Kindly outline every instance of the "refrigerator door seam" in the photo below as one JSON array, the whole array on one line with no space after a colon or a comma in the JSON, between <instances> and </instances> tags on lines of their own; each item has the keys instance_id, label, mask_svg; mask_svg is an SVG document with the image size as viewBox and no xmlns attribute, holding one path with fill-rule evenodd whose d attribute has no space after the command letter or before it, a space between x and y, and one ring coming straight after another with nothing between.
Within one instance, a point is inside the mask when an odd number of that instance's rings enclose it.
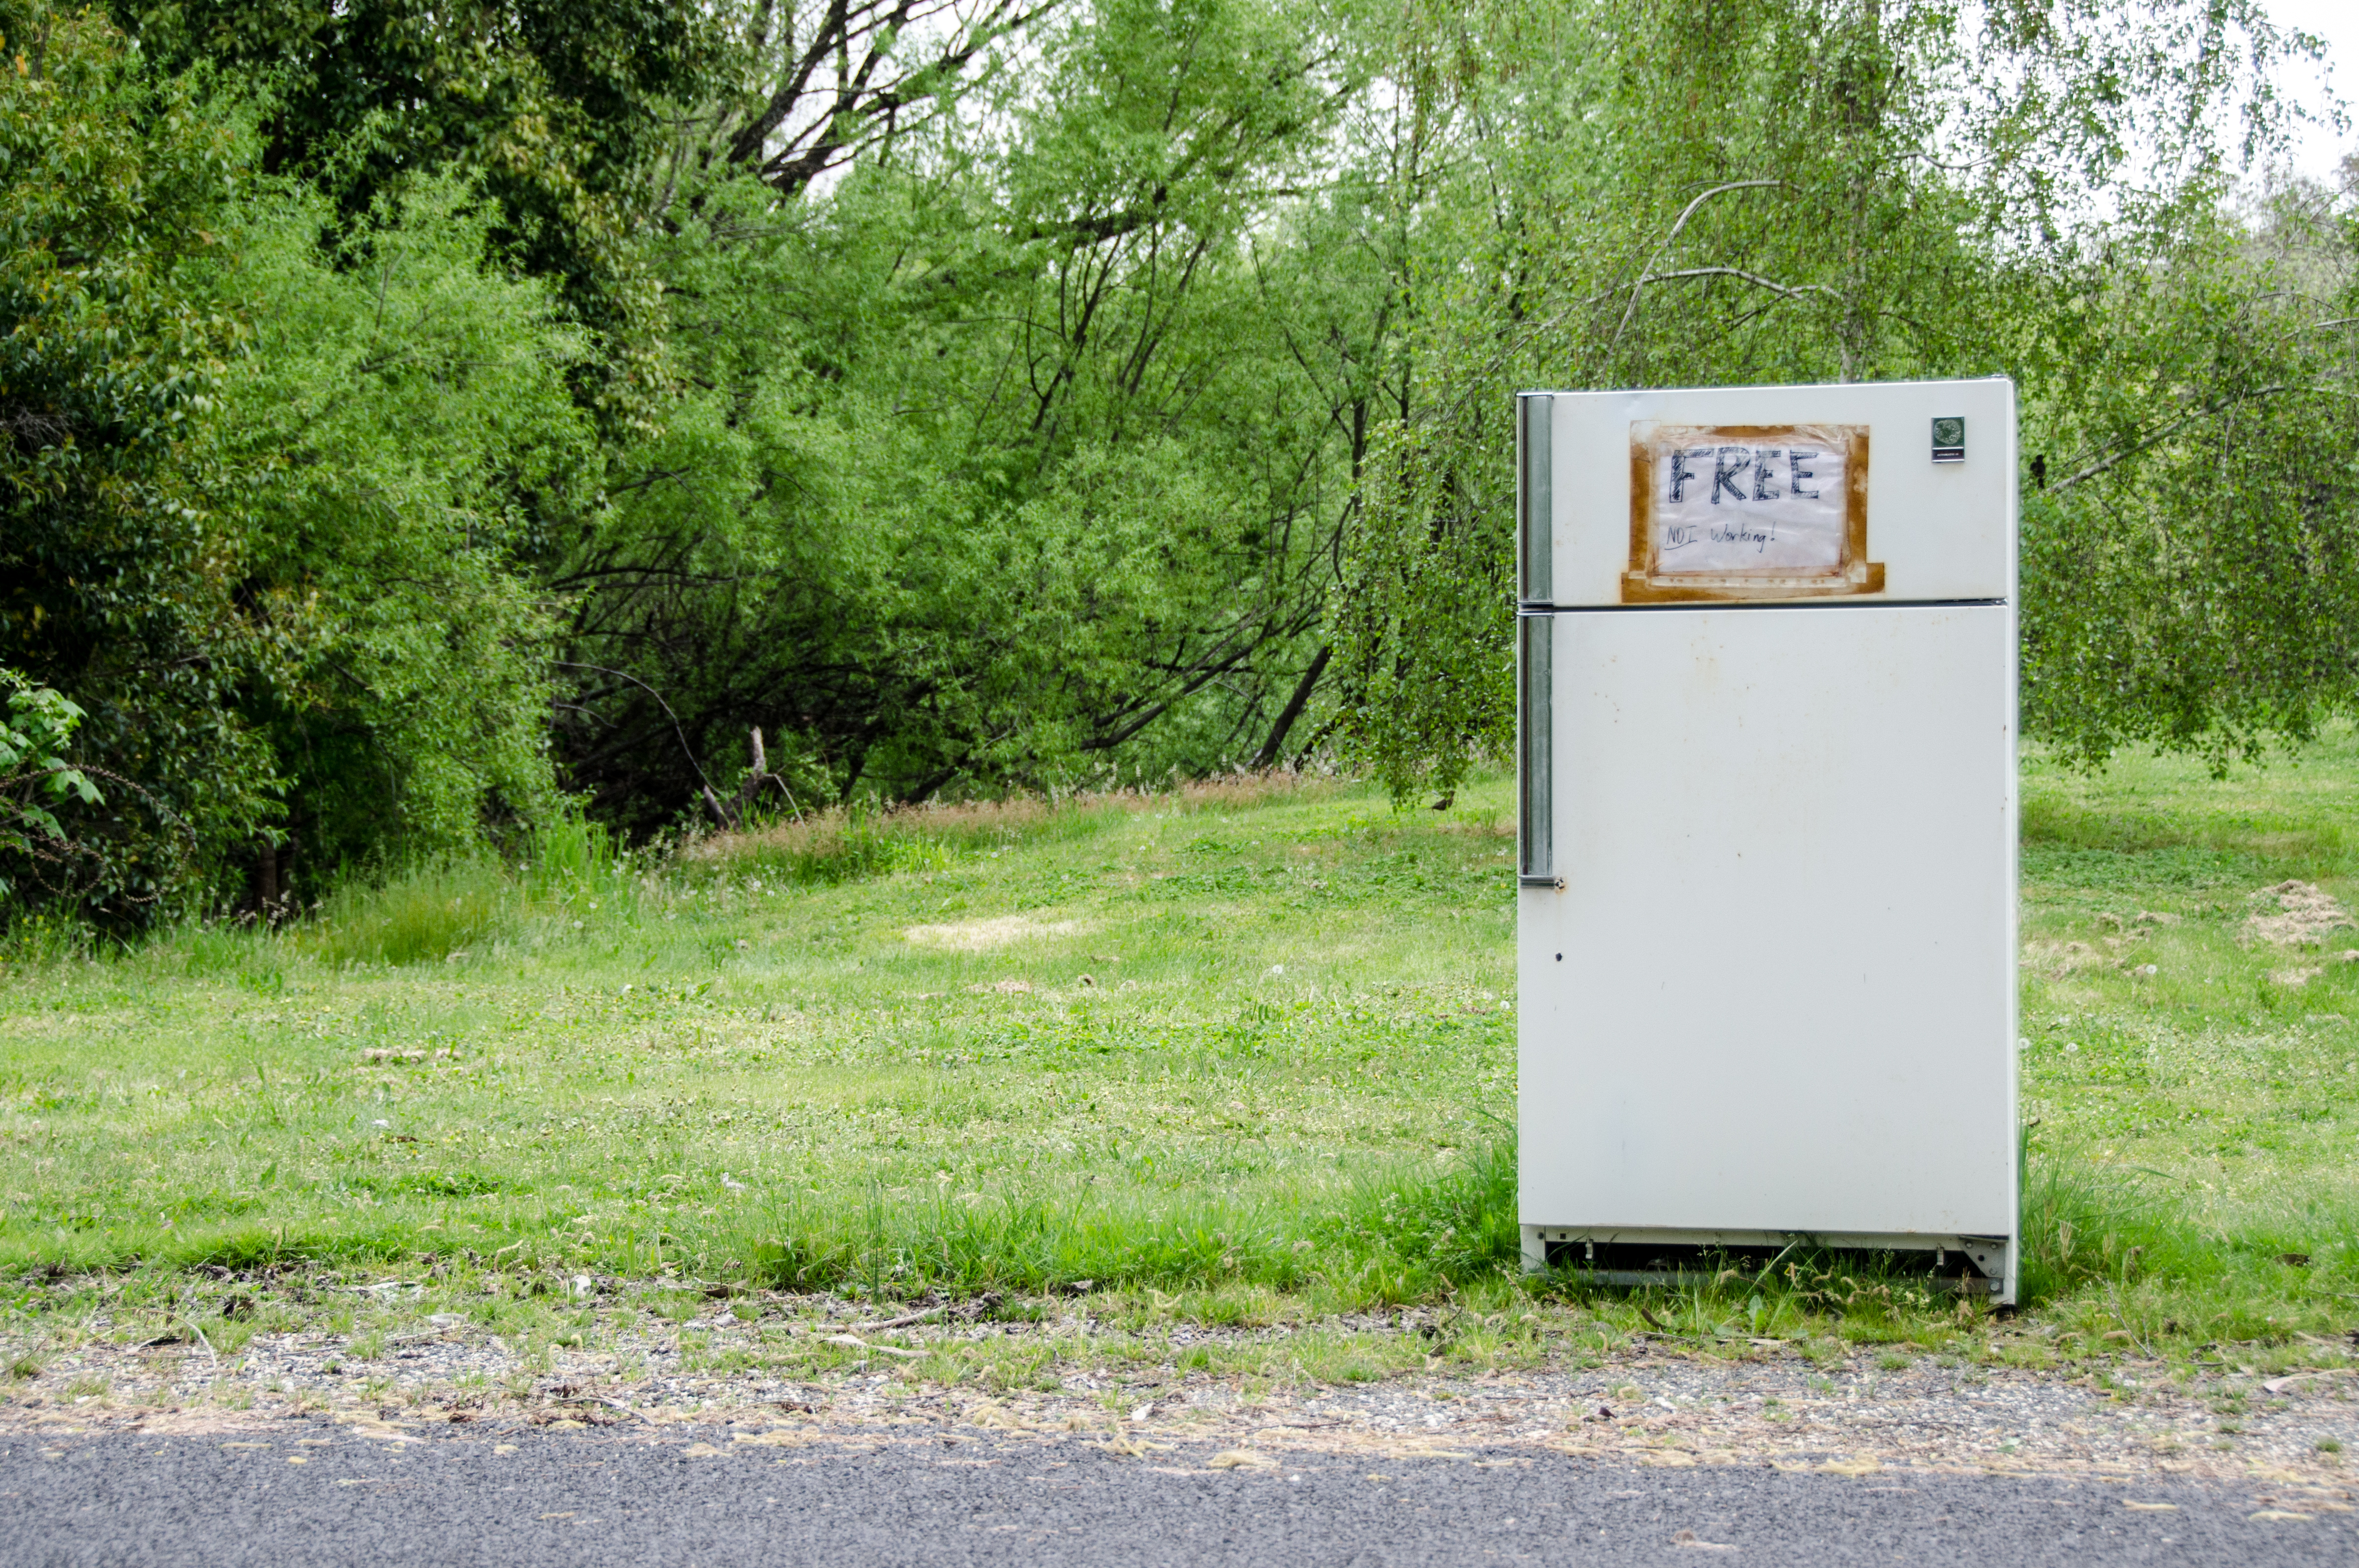
<instances>
[{"instance_id":1,"label":"refrigerator door seam","mask_svg":"<svg viewBox=\"0 0 2359 1568\"><path fill-rule=\"evenodd\" d=\"M1517 604L1517 615L1526 616L1578 614L1676 614L1743 609L1745 613L1800 610L1844 610L1883 608L1936 609L2004 606L2010 602L2002 598L1903 599L1832 598L1821 600L1799 600L1771 603L1699 602L1659 604L1564 604L1528 601Z\"/></svg>"}]
</instances>

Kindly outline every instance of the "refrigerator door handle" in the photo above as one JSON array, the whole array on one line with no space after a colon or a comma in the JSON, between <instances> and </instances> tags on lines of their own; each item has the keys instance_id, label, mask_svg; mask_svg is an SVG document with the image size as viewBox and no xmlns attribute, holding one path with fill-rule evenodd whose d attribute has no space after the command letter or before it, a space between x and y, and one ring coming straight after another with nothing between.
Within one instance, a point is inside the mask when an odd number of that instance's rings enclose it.
<instances>
[{"instance_id":1,"label":"refrigerator door handle","mask_svg":"<svg viewBox=\"0 0 2359 1568\"><path fill-rule=\"evenodd\" d=\"M1556 874L1553 856L1552 698L1553 615L1539 614L1518 616L1518 885L1562 887L1562 881Z\"/></svg>"},{"instance_id":2,"label":"refrigerator door handle","mask_svg":"<svg viewBox=\"0 0 2359 1568\"><path fill-rule=\"evenodd\" d=\"M1517 549L1520 604L1552 604L1552 433L1553 395L1543 393L1519 393L1516 401L1517 484Z\"/></svg>"}]
</instances>

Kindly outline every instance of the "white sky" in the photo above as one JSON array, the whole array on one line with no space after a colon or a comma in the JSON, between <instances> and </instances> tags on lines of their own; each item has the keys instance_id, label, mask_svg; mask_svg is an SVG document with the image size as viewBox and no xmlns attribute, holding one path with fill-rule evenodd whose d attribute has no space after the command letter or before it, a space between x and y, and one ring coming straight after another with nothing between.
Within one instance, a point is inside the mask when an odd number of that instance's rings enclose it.
<instances>
[{"instance_id":1,"label":"white sky","mask_svg":"<svg viewBox=\"0 0 2359 1568\"><path fill-rule=\"evenodd\" d=\"M2288 96L2322 115L2335 96L2351 97L2359 80L2359 0L2267 0L2268 13L2280 27L2311 32L2328 40L2326 63L2331 73L2323 82L2311 71L2288 71L2281 83ZM2329 125L2302 126L2291 152L2297 171L2321 180L2331 176L2343 153L2359 150L2359 125L2338 136Z\"/></svg>"}]
</instances>

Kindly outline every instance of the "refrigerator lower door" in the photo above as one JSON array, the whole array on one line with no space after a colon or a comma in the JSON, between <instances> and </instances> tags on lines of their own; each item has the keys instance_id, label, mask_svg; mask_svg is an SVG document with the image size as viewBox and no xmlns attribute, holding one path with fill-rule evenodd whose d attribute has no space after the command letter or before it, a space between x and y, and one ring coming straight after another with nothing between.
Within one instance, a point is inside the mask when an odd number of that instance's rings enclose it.
<instances>
[{"instance_id":1,"label":"refrigerator lower door","mask_svg":"<svg viewBox=\"0 0 2359 1568\"><path fill-rule=\"evenodd\" d=\"M1519 891L1521 1211L1524 1225L1605 1240L1611 1232L2010 1237L2017 1232L2015 1062L2016 629L2007 605L1559 612L1552 626L1550 845L1559 887Z\"/></svg>"}]
</instances>

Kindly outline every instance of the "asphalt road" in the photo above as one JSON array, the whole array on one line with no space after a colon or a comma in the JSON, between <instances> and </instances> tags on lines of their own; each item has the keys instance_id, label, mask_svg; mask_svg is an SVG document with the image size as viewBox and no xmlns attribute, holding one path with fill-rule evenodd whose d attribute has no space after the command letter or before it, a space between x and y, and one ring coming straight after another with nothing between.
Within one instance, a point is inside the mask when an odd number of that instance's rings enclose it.
<instances>
[{"instance_id":1,"label":"asphalt road","mask_svg":"<svg viewBox=\"0 0 2359 1568\"><path fill-rule=\"evenodd\" d=\"M1857 1477L1749 1466L1657 1470L1519 1450L1448 1460L1299 1454L1273 1468L1209 1469L1210 1450L1114 1455L1079 1438L947 1443L916 1432L773 1448L731 1444L727 1433L480 1431L391 1444L320 1421L280 1421L265 1430L200 1437L100 1432L49 1441L21 1432L0 1435L0 1563L16 1564L565 1564L569 1567L810 1563L834 1568L973 1563L1196 1564L1656 1563L1713 1556L1790 1563L2258 1564L2359 1562L2359 1518L2255 1483L2212 1486L1888 1472Z\"/></svg>"}]
</instances>

